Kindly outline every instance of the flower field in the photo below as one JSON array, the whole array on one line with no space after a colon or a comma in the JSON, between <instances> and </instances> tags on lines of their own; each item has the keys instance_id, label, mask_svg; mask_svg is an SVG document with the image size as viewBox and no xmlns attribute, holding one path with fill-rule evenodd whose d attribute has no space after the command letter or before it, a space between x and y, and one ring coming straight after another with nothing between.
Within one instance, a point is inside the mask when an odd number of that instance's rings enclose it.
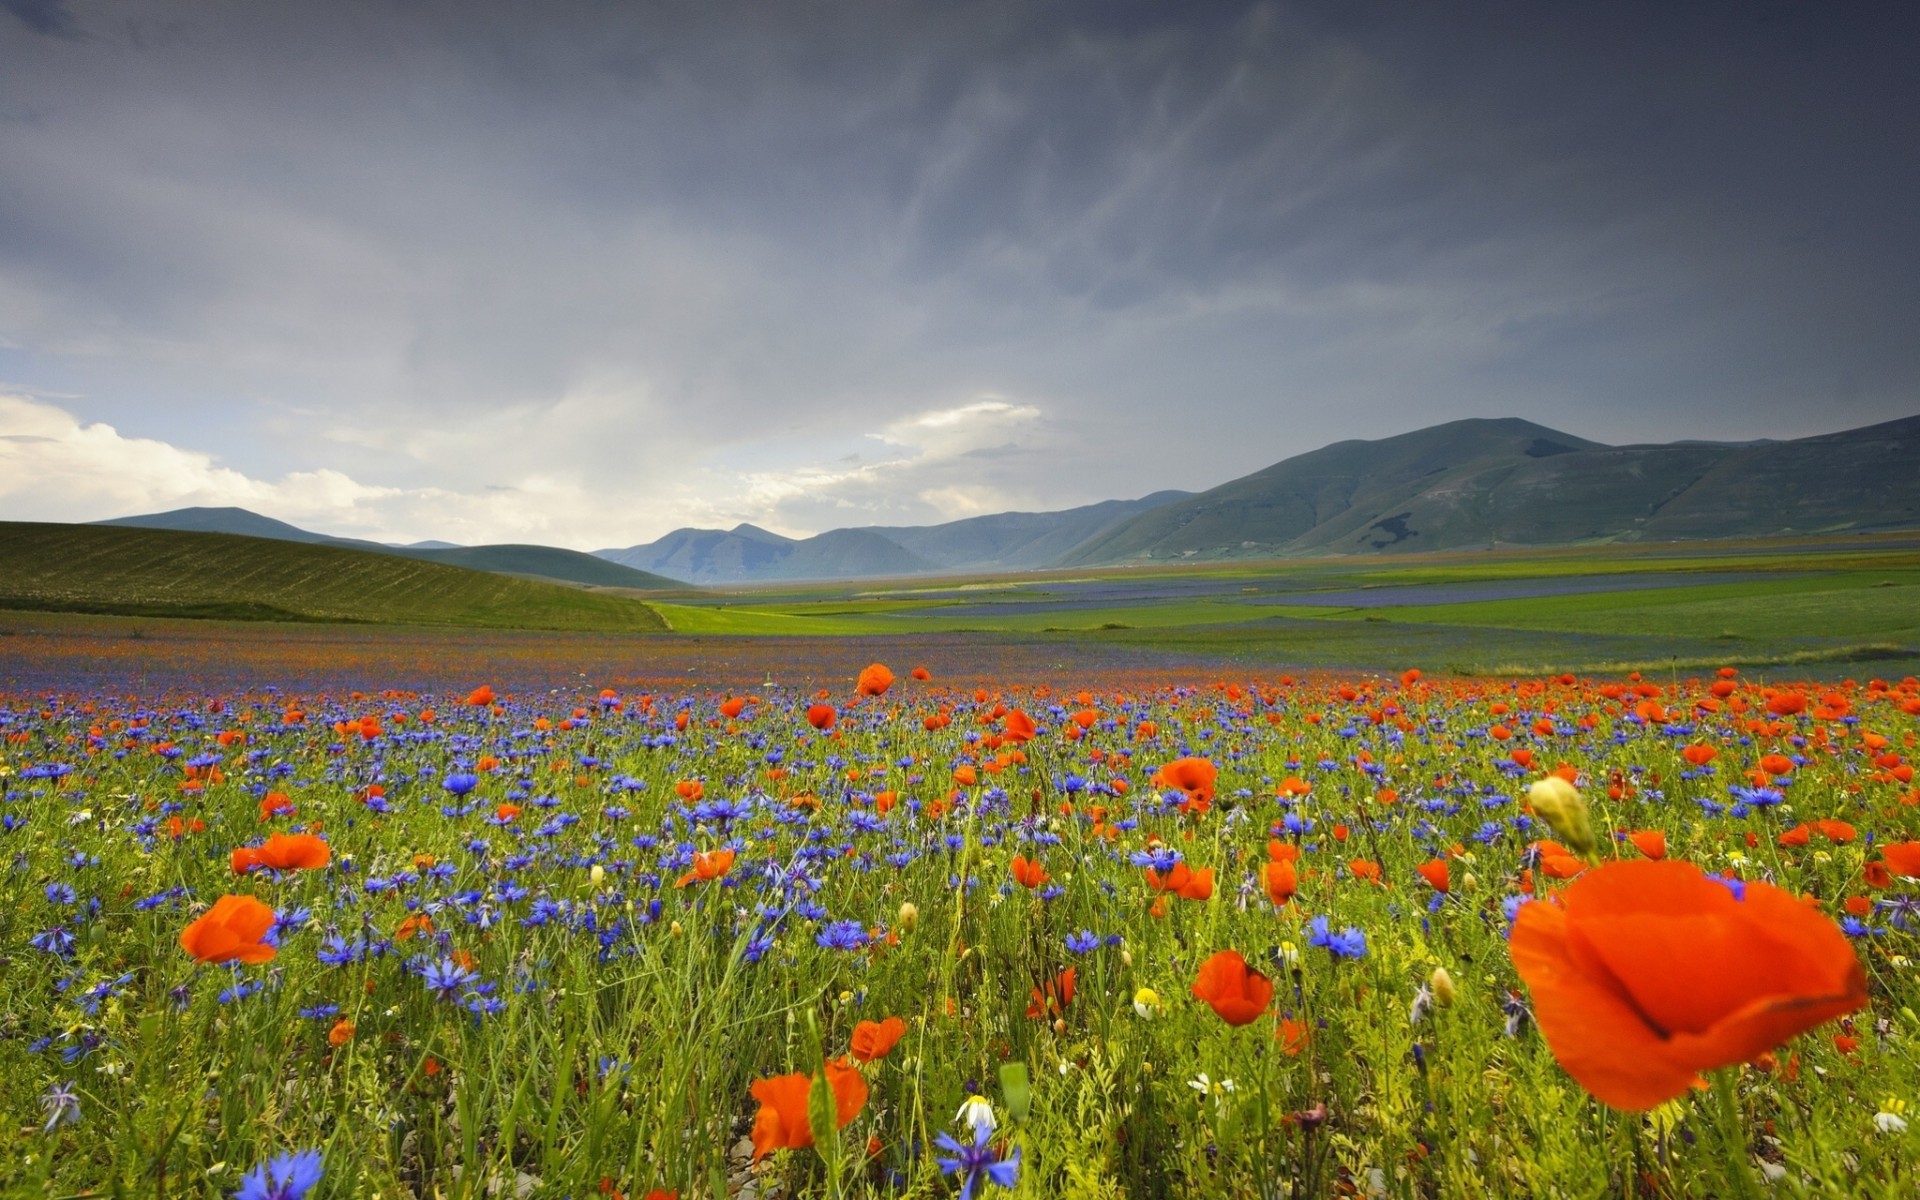
<instances>
[{"instance_id":1,"label":"flower field","mask_svg":"<svg viewBox=\"0 0 1920 1200\"><path fill-rule=\"evenodd\" d=\"M1760 683L1729 668L1695 678L1452 679L1402 675L961 684L934 661L871 666L828 687L530 686L473 678L454 691L17 692L0 698L0 846L9 862L0 920L0 1192L44 1196L1105 1197L1913 1195L1919 1192L1920 910L1920 682Z\"/></svg>"}]
</instances>

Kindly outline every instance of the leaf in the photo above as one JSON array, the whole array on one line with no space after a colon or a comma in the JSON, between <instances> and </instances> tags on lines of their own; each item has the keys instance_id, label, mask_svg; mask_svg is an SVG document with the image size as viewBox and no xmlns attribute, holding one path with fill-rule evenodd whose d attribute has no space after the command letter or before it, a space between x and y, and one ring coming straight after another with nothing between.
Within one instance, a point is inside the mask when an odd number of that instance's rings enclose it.
<instances>
[{"instance_id":1,"label":"leaf","mask_svg":"<svg viewBox=\"0 0 1920 1200\"><path fill-rule=\"evenodd\" d=\"M1031 1086L1028 1071L1024 1063L1011 1062L1000 1065L999 1077L1004 1098L1012 1121L1016 1123L1023 1123L1027 1118L1031 1100Z\"/></svg>"}]
</instances>

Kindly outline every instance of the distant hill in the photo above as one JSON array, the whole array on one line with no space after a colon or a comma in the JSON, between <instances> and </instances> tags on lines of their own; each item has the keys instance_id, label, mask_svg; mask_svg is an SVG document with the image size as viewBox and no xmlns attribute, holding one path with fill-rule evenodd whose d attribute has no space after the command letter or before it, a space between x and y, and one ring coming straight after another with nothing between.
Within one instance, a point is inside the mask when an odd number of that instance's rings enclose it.
<instances>
[{"instance_id":1,"label":"distant hill","mask_svg":"<svg viewBox=\"0 0 1920 1200\"><path fill-rule=\"evenodd\" d=\"M554 547L514 544L462 547L439 541L402 546L322 535L237 507L192 507L165 512L117 518L93 523L99 525L232 534L311 544L323 544L458 566L474 570L594 586L650 590L679 588L683 583L613 563L593 555Z\"/></svg>"},{"instance_id":2,"label":"distant hill","mask_svg":"<svg viewBox=\"0 0 1920 1200\"><path fill-rule=\"evenodd\" d=\"M0 608L241 619L336 621L631 632L664 630L657 612L638 601L581 589L335 545L218 533L101 525L0 523Z\"/></svg>"},{"instance_id":3,"label":"distant hill","mask_svg":"<svg viewBox=\"0 0 1920 1200\"><path fill-rule=\"evenodd\" d=\"M1272 558L1303 554L1420 551L1624 540L1736 538L1792 533L1920 527L1920 416L1855 430L1789 441L1607 446L1516 419L1458 421L1379 440L1339 442L1127 520L1062 556L1062 566L1189 558Z\"/></svg>"},{"instance_id":4,"label":"distant hill","mask_svg":"<svg viewBox=\"0 0 1920 1200\"><path fill-rule=\"evenodd\" d=\"M1085 541L1136 515L1189 494L1168 490L1138 500L1105 502L1059 512L995 514L929 526L907 527L873 526L834 530L806 539L790 539L746 523L729 530L678 529L651 543L595 552L608 560L653 573L700 584L897 577L946 571L1038 569L1050 566Z\"/></svg>"}]
</instances>

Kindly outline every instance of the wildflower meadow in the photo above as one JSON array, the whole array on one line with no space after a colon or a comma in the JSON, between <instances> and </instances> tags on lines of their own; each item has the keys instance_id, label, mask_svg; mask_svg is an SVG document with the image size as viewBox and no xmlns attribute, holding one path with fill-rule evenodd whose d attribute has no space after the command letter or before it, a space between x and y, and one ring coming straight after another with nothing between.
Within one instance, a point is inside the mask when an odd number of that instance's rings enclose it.
<instances>
[{"instance_id":1,"label":"wildflower meadow","mask_svg":"<svg viewBox=\"0 0 1920 1200\"><path fill-rule=\"evenodd\" d=\"M0 913L0 1189L5 1195L167 1197L968 1197L1909 1196L1919 1193L1920 793L1914 778L1920 683L1910 678L1789 683L1708 670L1695 677L1428 678L1419 673L1203 678L1176 685L971 678L960 664L874 664L827 686L517 689L511 679L469 679L454 691L41 692L0 697L0 837L7 891Z\"/></svg>"}]
</instances>

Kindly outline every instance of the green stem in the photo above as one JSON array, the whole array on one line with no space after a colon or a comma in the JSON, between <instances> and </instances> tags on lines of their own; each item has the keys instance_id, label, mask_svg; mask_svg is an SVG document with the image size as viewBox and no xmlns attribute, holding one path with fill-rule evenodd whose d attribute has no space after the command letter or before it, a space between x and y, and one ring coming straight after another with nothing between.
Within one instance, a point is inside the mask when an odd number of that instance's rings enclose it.
<instances>
[{"instance_id":1,"label":"green stem","mask_svg":"<svg viewBox=\"0 0 1920 1200\"><path fill-rule=\"evenodd\" d=\"M1737 1098L1737 1074L1740 1068L1735 1066L1715 1071L1712 1078L1715 1124L1723 1147L1722 1176L1728 1187L1728 1194L1747 1200L1758 1200L1765 1195L1754 1176L1749 1160L1748 1139Z\"/></svg>"}]
</instances>

